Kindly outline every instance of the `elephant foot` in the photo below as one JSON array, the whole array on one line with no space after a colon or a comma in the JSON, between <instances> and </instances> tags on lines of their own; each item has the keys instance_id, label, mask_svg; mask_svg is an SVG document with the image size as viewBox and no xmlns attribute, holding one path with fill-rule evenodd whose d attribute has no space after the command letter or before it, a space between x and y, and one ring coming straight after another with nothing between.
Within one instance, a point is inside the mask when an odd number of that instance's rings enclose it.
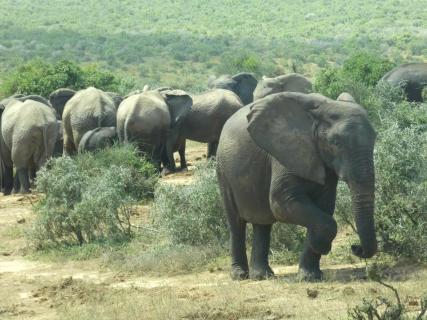
<instances>
[{"instance_id":1,"label":"elephant foot","mask_svg":"<svg viewBox=\"0 0 427 320\"><path fill-rule=\"evenodd\" d=\"M273 270L269 267L271 266L265 265L267 266L255 266L251 267L249 275L250 279L255 280L263 280L270 279L275 277Z\"/></svg>"},{"instance_id":2,"label":"elephant foot","mask_svg":"<svg viewBox=\"0 0 427 320\"><path fill-rule=\"evenodd\" d=\"M175 171L165 167L165 169L164 167L161 173L161 176L166 176L175 172Z\"/></svg>"},{"instance_id":3,"label":"elephant foot","mask_svg":"<svg viewBox=\"0 0 427 320\"><path fill-rule=\"evenodd\" d=\"M298 273L297 277L298 281L311 282L318 282L323 280L323 273L320 269L314 268L308 268L300 267Z\"/></svg>"},{"instance_id":4,"label":"elephant foot","mask_svg":"<svg viewBox=\"0 0 427 320\"><path fill-rule=\"evenodd\" d=\"M181 167L179 171L182 172L188 172L188 168L186 165L185 167Z\"/></svg>"},{"instance_id":5,"label":"elephant foot","mask_svg":"<svg viewBox=\"0 0 427 320\"><path fill-rule=\"evenodd\" d=\"M232 280L245 280L249 278L249 274L248 270L243 268L240 266L232 266L231 272L231 276Z\"/></svg>"},{"instance_id":6,"label":"elephant foot","mask_svg":"<svg viewBox=\"0 0 427 320\"><path fill-rule=\"evenodd\" d=\"M12 194L12 191L10 190L4 190L3 193L4 196L7 196Z\"/></svg>"},{"instance_id":7,"label":"elephant foot","mask_svg":"<svg viewBox=\"0 0 427 320\"><path fill-rule=\"evenodd\" d=\"M316 253L322 255L327 255L330 251L332 246L332 242L335 237L337 233L337 223L332 219L327 223L323 224L315 228L308 229L308 238L309 244L312 250Z\"/></svg>"}]
</instances>

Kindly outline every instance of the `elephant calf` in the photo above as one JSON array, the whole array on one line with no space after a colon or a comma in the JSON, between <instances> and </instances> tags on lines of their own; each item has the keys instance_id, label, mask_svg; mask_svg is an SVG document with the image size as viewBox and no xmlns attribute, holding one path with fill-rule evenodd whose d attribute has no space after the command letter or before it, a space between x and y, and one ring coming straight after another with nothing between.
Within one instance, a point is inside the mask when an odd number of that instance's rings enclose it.
<instances>
[{"instance_id":1,"label":"elephant calf","mask_svg":"<svg viewBox=\"0 0 427 320\"><path fill-rule=\"evenodd\" d=\"M79 153L86 152L91 152L109 147L113 145L117 138L116 127L101 127L86 132L80 141L78 151Z\"/></svg>"},{"instance_id":2,"label":"elephant calf","mask_svg":"<svg viewBox=\"0 0 427 320\"><path fill-rule=\"evenodd\" d=\"M30 190L30 179L29 174L39 170L52 155L58 132L58 125L54 110L49 106L43 103L29 99L23 102L15 99L9 99L4 105L4 109L1 120L1 134L0 138L1 148L1 158L3 166L2 175L4 183L4 194L6 195L11 193L13 186L13 165L16 169L15 192L28 193Z\"/></svg>"}]
</instances>

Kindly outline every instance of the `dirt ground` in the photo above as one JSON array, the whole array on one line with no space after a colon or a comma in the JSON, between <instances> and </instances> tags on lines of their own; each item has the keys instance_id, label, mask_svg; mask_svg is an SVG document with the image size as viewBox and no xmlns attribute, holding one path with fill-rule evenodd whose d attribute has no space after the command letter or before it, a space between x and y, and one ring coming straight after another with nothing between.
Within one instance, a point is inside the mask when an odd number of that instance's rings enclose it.
<instances>
[{"instance_id":1,"label":"dirt ground","mask_svg":"<svg viewBox=\"0 0 427 320\"><path fill-rule=\"evenodd\" d=\"M327 280L319 283L299 283L296 276L297 266L272 265L278 278L272 280L235 282L230 280L227 270L212 270L198 273L170 276L143 276L110 270L97 260L56 263L31 259L25 255L26 243L24 233L33 218L32 205L37 196L0 196L0 319L270 319L345 319L349 307L361 302L363 297L373 298L379 295L391 296L387 289L375 283L366 280L363 261L347 264L326 263L322 265ZM410 310L419 309L419 299L422 293L427 291L427 269L421 266L401 264L392 269L389 281L400 290L406 307ZM190 183L194 163L205 160L205 146L190 144L188 149L189 171L176 174L163 179L171 183Z\"/></svg>"}]
</instances>

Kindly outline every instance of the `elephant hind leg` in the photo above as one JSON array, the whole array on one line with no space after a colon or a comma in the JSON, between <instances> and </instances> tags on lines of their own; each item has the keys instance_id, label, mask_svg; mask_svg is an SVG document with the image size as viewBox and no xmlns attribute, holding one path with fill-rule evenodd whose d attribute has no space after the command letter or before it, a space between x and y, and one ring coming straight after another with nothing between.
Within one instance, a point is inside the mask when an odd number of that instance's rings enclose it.
<instances>
[{"instance_id":1,"label":"elephant hind leg","mask_svg":"<svg viewBox=\"0 0 427 320\"><path fill-rule=\"evenodd\" d=\"M231 274L232 280L243 280L249 278L249 269L246 251L246 222L240 218L237 207L235 204L234 198L231 191L225 186L221 186L221 192L226 213L229 225L231 244L231 253L232 259Z\"/></svg>"},{"instance_id":2,"label":"elephant hind leg","mask_svg":"<svg viewBox=\"0 0 427 320\"><path fill-rule=\"evenodd\" d=\"M29 173L29 169L27 168L22 168L22 167L16 169L16 173L18 177L20 185L20 190L19 188L20 193L30 193L30 186Z\"/></svg>"},{"instance_id":3,"label":"elephant hind leg","mask_svg":"<svg viewBox=\"0 0 427 320\"><path fill-rule=\"evenodd\" d=\"M272 225L265 225L253 224L253 241L251 258L250 273L250 279L261 280L274 276L274 273L269 265L268 260L268 256L270 245L270 237L271 233Z\"/></svg>"},{"instance_id":4,"label":"elephant hind leg","mask_svg":"<svg viewBox=\"0 0 427 320\"><path fill-rule=\"evenodd\" d=\"M77 149L72 139L68 136L64 136L64 140L63 153L64 156L69 156L73 155L77 153Z\"/></svg>"},{"instance_id":5,"label":"elephant hind leg","mask_svg":"<svg viewBox=\"0 0 427 320\"><path fill-rule=\"evenodd\" d=\"M4 182L4 195L10 195L12 191L14 185L13 172L13 166L6 166L5 164L4 168L4 172L3 176Z\"/></svg>"},{"instance_id":6,"label":"elephant hind leg","mask_svg":"<svg viewBox=\"0 0 427 320\"><path fill-rule=\"evenodd\" d=\"M208 143L208 147L207 158L209 159L216 156L216 154L218 146L218 141L213 141L215 142L210 142Z\"/></svg>"}]
</instances>

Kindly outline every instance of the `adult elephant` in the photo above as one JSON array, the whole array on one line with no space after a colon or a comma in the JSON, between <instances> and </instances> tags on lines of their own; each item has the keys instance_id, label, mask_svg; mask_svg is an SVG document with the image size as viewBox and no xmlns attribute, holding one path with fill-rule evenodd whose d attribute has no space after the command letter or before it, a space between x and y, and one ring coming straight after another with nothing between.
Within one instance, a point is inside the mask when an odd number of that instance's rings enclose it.
<instances>
[{"instance_id":1,"label":"adult elephant","mask_svg":"<svg viewBox=\"0 0 427 320\"><path fill-rule=\"evenodd\" d=\"M117 111L117 129L118 137L120 142L134 142L143 153L148 154L159 169L160 170L162 159L165 156L164 149L167 145L172 145L168 140L173 139L175 143L183 119L191 108L192 103L192 99L186 92L179 90L148 90L141 93L131 95L122 102ZM173 154L166 154L169 158L162 162L169 163L173 162Z\"/></svg>"},{"instance_id":2,"label":"adult elephant","mask_svg":"<svg viewBox=\"0 0 427 320\"><path fill-rule=\"evenodd\" d=\"M62 120L62 116L64 108L66 104L76 93L76 91L71 89L65 88L61 88L52 92L49 96L49 101L53 108L56 110L59 120ZM118 94L114 92L105 92L112 100L117 110L120 104L123 100L123 97Z\"/></svg>"},{"instance_id":3,"label":"adult elephant","mask_svg":"<svg viewBox=\"0 0 427 320\"><path fill-rule=\"evenodd\" d=\"M263 77L263 79L259 81L257 86L254 92L254 101L265 97L271 94L283 92L297 92L308 93L312 92L312 84L307 78L300 74L294 73L290 73L292 74L283 75L273 78Z\"/></svg>"},{"instance_id":4,"label":"adult elephant","mask_svg":"<svg viewBox=\"0 0 427 320\"><path fill-rule=\"evenodd\" d=\"M112 146L117 139L117 134L116 127L112 126L113 127L100 127L86 132L80 141L78 151L79 153L86 152L91 152L106 148Z\"/></svg>"},{"instance_id":5,"label":"adult elephant","mask_svg":"<svg viewBox=\"0 0 427 320\"><path fill-rule=\"evenodd\" d=\"M64 155L72 155L76 153L81 139L87 131L100 127L116 126L116 108L114 102L108 94L94 87L89 87L89 88L76 92L66 103L63 109L62 117L64 148Z\"/></svg>"},{"instance_id":6,"label":"adult elephant","mask_svg":"<svg viewBox=\"0 0 427 320\"><path fill-rule=\"evenodd\" d=\"M307 228L307 236L299 265L300 273L307 279L320 279L322 275L319 264L320 258L331 250L331 244L337 233L337 225L332 216L335 206L337 181L340 177L347 183L351 191L357 229L361 245L351 245L354 255L363 258L373 257L377 249L373 212L375 187L373 152L376 134L363 108L355 103L331 100L321 95L286 92L268 96L242 108L227 121L222 132L217 155L217 172L223 201L231 233L232 277L236 279L254 278L260 279L274 275L268 261L271 227L277 221L300 225ZM246 255L245 232L247 223L253 224L253 244L250 271Z\"/></svg>"},{"instance_id":7,"label":"adult elephant","mask_svg":"<svg viewBox=\"0 0 427 320\"><path fill-rule=\"evenodd\" d=\"M54 146L57 138L58 126L54 110L49 106L43 103L30 99L23 98L3 100L0 107L4 109L1 119L1 136L0 136L2 171L2 178L4 182L4 194L6 195L11 193L13 186L13 165L16 169L15 192L27 193L30 192L30 174L40 169L52 155Z\"/></svg>"},{"instance_id":8,"label":"adult elephant","mask_svg":"<svg viewBox=\"0 0 427 320\"><path fill-rule=\"evenodd\" d=\"M208 88L213 89L224 89L229 90L235 93L241 100L244 105L248 104L253 102L253 93L256 87L258 82L252 73L243 72L237 74L233 76L227 75L222 75L217 78L214 76L210 77L208 81Z\"/></svg>"},{"instance_id":9,"label":"adult elephant","mask_svg":"<svg viewBox=\"0 0 427 320\"><path fill-rule=\"evenodd\" d=\"M380 81L384 81L388 83L394 87L402 87L406 95L408 101L417 102L423 102L422 91L427 85L427 63L406 63L408 64L403 64L393 69L384 75Z\"/></svg>"},{"instance_id":10,"label":"adult elephant","mask_svg":"<svg viewBox=\"0 0 427 320\"><path fill-rule=\"evenodd\" d=\"M208 158L215 156L222 129L226 121L237 111L244 106L238 96L229 90L219 89L215 89L198 95L192 95L193 103L191 109L183 119L179 130L176 137L169 139L169 144L167 145L168 159L172 159L167 167L171 170L175 170L175 165L171 154L175 151L179 151L181 162L181 169L185 169L187 166L185 158L185 140L187 139L208 144L208 150L207 154Z\"/></svg>"}]
</instances>

